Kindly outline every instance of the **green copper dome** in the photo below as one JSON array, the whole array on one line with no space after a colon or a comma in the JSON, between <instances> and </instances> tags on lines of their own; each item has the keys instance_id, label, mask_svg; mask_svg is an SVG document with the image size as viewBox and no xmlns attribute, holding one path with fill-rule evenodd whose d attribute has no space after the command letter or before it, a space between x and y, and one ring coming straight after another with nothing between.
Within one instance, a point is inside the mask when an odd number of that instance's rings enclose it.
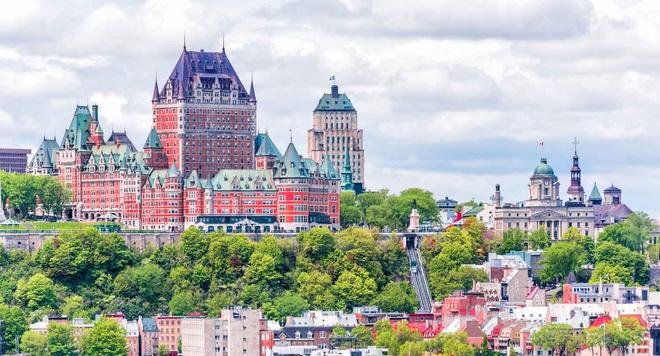
<instances>
[{"instance_id":1,"label":"green copper dome","mask_svg":"<svg viewBox=\"0 0 660 356\"><path fill-rule=\"evenodd\" d=\"M547 159L542 157L540 162L537 166L534 171L535 176L539 175L548 176L555 176L554 171L552 167L547 163Z\"/></svg>"}]
</instances>

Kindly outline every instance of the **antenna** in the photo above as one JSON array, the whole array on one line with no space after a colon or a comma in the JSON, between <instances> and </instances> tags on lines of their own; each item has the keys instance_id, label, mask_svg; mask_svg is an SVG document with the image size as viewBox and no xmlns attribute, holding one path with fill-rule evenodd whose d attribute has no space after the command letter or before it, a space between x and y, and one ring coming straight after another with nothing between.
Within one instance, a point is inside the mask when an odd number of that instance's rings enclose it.
<instances>
[{"instance_id":1,"label":"antenna","mask_svg":"<svg viewBox=\"0 0 660 356\"><path fill-rule=\"evenodd\" d=\"M289 129L290 139L291 144L292 142L292 131L293 130Z\"/></svg>"}]
</instances>

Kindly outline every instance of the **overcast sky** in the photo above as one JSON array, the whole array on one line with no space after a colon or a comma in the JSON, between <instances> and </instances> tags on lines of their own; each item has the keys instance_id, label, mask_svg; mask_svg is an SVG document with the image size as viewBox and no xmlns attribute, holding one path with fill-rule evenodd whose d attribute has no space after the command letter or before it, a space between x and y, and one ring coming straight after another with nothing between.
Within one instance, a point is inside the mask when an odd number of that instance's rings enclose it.
<instances>
[{"instance_id":1,"label":"overcast sky","mask_svg":"<svg viewBox=\"0 0 660 356\"><path fill-rule=\"evenodd\" d=\"M503 1L410 0L402 1L337 0L251 1L86 1L22 0L4 4L0 20L0 146L28 147L35 149L44 135L61 137L77 103L98 103L105 132L125 129L136 145L141 147L150 127L150 102L155 74L165 79L181 54L184 30L189 50L220 51L223 32L228 56L244 82L254 75L258 104L258 126L267 129L283 150L291 128L300 152L306 152L306 132L319 97L329 90L328 76L335 75L341 91L346 91L359 113L359 123L365 134L367 187L371 189L388 188L394 192L412 185L432 190L438 198L449 196L458 200L488 200L496 183L500 183L506 202L525 200L529 176L543 153L560 178L563 192L568 187L574 136L578 136L584 187L588 194L595 181L601 189L613 184L623 189L623 200L634 210L644 210L660 218L660 21L660 1L517 0ZM537 142L545 142L542 153Z\"/></svg>"}]
</instances>

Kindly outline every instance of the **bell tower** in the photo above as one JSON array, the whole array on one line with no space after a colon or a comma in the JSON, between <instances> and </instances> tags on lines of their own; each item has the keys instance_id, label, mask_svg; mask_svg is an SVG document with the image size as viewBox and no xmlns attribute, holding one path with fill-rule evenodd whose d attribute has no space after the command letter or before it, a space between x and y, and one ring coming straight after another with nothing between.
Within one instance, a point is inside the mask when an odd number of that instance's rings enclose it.
<instances>
[{"instance_id":1,"label":"bell tower","mask_svg":"<svg viewBox=\"0 0 660 356\"><path fill-rule=\"evenodd\" d=\"M573 142L574 148L573 164L571 170L571 183L567 191L568 196L568 200L567 204L576 205L585 204L584 198L585 196L585 192L581 184L581 169L579 165L579 158L577 152L577 146L579 143L576 137Z\"/></svg>"}]
</instances>

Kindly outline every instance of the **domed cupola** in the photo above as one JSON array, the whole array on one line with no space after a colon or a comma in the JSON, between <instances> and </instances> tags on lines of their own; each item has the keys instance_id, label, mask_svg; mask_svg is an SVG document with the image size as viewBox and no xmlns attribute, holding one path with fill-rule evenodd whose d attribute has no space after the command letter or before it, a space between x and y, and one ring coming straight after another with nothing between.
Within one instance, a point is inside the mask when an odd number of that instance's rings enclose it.
<instances>
[{"instance_id":1,"label":"domed cupola","mask_svg":"<svg viewBox=\"0 0 660 356\"><path fill-rule=\"evenodd\" d=\"M555 177L554 171L551 165L549 165L547 159L545 158L541 158L540 162L536 167L533 174L535 176L542 176Z\"/></svg>"}]
</instances>

